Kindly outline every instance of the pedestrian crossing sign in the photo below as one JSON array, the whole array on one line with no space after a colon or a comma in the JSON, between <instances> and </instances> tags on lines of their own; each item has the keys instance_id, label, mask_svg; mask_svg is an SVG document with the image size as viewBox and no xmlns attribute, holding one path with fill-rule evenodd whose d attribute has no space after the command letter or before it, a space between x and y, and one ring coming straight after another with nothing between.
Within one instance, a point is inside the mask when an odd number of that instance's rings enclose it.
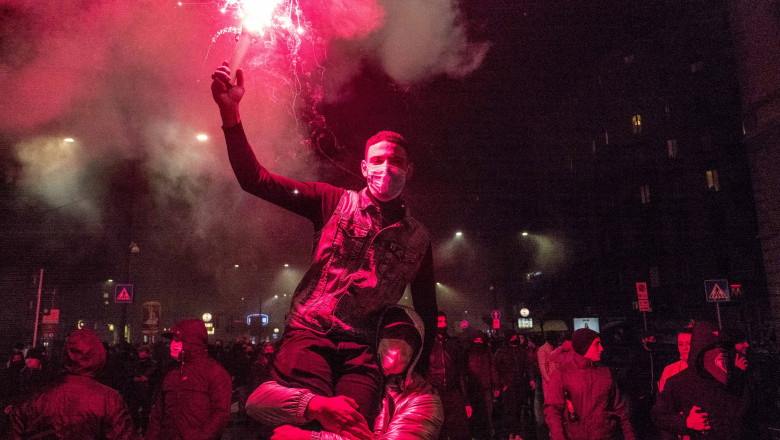
<instances>
[{"instance_id":1,"label":"pedestrian crossing sign","mask_svg":"<svg viewBox=\"0 0 780 440\"><path fill-rule=\"evenodd\" d=\"M133 303L133 284L117 284L115 288L115 303Z\"/></svg>"},{"instance_id":2,"label":"pedestrian crossing sign","mask_svg":"<svg viewBox=\"0 0 780 440\"><path fill-rule=\"evenodd\" d=\"M724 279L720 279L716 280L705 280L705 291L707 302L726 302L730 301L730 292L728 280Z\"/></svg>"}]
</instances>

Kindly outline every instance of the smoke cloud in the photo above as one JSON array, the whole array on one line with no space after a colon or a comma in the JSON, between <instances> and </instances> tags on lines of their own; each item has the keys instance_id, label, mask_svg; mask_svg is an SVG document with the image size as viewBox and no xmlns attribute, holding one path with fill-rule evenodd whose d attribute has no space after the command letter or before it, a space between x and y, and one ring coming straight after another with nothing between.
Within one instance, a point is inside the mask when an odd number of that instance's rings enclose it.
<instances>
[{"instance_id":1,"label":"smoke cloud","mask_svg":"<svg viewBox=\"0 0 780 440\"><path fill-rule=\"evenodd\" d=\"M0 135L13 140L12 157L21 167L16 183L45 209L61 208L60 212L112 232L134 225L130 233L147 253L151 243L171 253L188 252L201 271L215 270L213 261L235 255L249 243L258 245L257 254L272 256L282 252L306 260L312 231L283 212L240 192L227 162L217 109L209 94L210 73L229 56L235 43L229 31L215 38L219 30L239 24L215 4L144 0L0 0L0 81L4 86L0 109ZM256 44L246 63L248 90L242 103L242 118L258 157L271 171L301 180L317 180L319 172L317 157L305 141L311 130L300 118L321 100L337 104L366 63L379 66L399 85L412 85L442 74L460 79L480 66L489 45L470 41L456 0L333 0L300 2L312 35L305 35L296 54L280 53L275 59L257 54L278 49ZM130 209L115 199L118 192L132 192ZM132 178L124 174L121 163L133 162Z\"/></svg>"}]
</instances>

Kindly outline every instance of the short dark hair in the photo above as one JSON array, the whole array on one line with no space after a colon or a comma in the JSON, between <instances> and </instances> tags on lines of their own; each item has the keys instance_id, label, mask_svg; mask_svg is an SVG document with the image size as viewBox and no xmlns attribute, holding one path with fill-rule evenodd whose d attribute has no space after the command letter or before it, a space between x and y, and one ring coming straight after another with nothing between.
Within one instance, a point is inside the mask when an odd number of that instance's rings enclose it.
<instances>
[{"instance_id":1,"label":"short dark hair","mask_svg":"<svg viewBox=\"0 0 780 440\"><path fill-rule=\"evenodd\" d=\"M442 316L446 318L447 316L445 312L441 310L438 311L438 316L441 317L442 317Z\"/></svg>"},{"instance_id":2,"label":"short dark hair","mask_svg":"<svg viewBox=\"0 0 780 440\"><path fill-rule=\"evenodd\" d=\"M364 157L367 157L368 150L371 146L383 141L385 141L399 146L403 148L407 154L407 158L409 155L409 142L399 133L391 131L380 131L369 138L366 142Z\"/></svg>"}]
</instances>

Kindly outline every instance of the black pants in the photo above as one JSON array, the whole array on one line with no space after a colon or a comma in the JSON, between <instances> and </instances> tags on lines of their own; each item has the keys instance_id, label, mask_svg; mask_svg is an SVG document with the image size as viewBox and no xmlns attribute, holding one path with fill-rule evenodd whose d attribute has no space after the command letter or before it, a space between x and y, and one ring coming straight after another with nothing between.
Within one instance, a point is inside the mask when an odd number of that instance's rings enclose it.
<instances>
[{"instance_id":1,"label":"black pants","mask_svg":"<svg viewBox=\"0 0 780 440\"><path fill-rule=\"evenodd\" d=\"M372 345L356 341L328 337L306 330L288 329L275 359L273 377L279 384L290 387L305 388L317 395L329 397L343 395L354 399L359 407L359 411L365 418L371 430L380 411L382 392L382 376L376 361L376 350Z\"/></svg>"},{"instance_id":2,"label":"black pants","mask_svg":"<svg viewBox=\"0 0 780 440\"><path fill-rule=\"evenodd\" d=\"M444 389L438 391L443 406L444 416L444 422L440 430L439 440L467 440L469 436L468 418L465 410L466 405L464 397L459 389Z\"/></svg>"}]
</instances>

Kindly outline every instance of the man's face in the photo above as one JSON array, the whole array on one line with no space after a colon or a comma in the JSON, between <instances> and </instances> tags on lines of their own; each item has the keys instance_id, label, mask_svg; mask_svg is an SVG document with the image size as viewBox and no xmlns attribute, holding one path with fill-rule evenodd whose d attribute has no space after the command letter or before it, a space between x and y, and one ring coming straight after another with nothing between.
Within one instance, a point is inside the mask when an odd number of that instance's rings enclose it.
<instances>
[{"instance_id":1,"label":"man's face","mask_svg":"<svg viewBox=\"0 0 780 440\"><path fill-rule=\"evenodd\" d=\"M183 347L183 344L181 340L177 338L175 338L171 341L170 348L170 354L174 359L178 359Z\"/></svg>"},{"instance_id":2,"label":"man's face","mask_svg":"<svg viewBox=\"0 0 780 440\"><path fill-rule=\"evenodd\" d=\"M399 196L407 180L412 176L412 166L408 162L405 148L387 141L381 141L367 148L366 157L361 164L362 175L367 179L369 189L374 196L381 201L389 201Z\"/></svg>"},{"instance_id":3,"label":"man's face","mask_svg":"<svg viewBox=\"0 0 780 440\"><path fill-rule=\"evenodd\" d=\"M688 333L679 333L678 336L677 345L681 360L687 362L689 351L690 353L690 347L691 339L692 335Z\"/></svg>"},{"instance_id":4,"label":"man's face","mask_svg":"<svg viewBox=\"0 0 780 440\"><path fill-rule=\"evenodd\" d=\"M25 361L27 368L34 370L38 370L41 369L41 363L39 359L35 358L27 358Z\"/></svg>"},{"instance_id":5,"label":"man's face","mask_svg":"<svg viewBox=\"0 0 780 440\"><path fill-rule=\"evenodd\" d=\"M274 347L271 345L266 345L263 349L263 354L268 355L273 355L274 353Z\"/></svg>"},{"instance_id":6,"label":"man's face","mask_svg":"<svg viewBox=\"0 0 780 440\"><path fill-rule=\"evenodd\" d=\"M480 345L484 343L483 338L481 337L477 337L473 339L473 343L476 344L480 344Z\"/></svg>"},{"instance_id":7,"label":"man's face","mask_svg":"<svg viewBox=\"0 0 780 440\"><path fill-rule=\"evenodd\" d=\"M412 358L413 350L409 343L402 339L384 338L379 341L378 353L382 368L383 374L388 375L401 374L411 362Z\"/></svg>"},{"instance_id":8,"label":"man's face","mask_svg":"<svg viewBox=\"0 0 780 440\"><path fill-rule=\"evenodd\" d=\"M446 329L447 327L447 317L445 316L438 316L437 324L437 328L442 329Z\"/></svg>"},{"instance_id":9,"label":"man's face","mask_svg":"<svg viewBox=\"0 0 780 440\"><path fill-rule=\"evenodd\" d=\"M150 356L148 352L144 351L140 351L138 354L139 360L143 362L149 359Z\"/></svg>"},{"instance_id":10,"label":"man's face","mask_svg":"<svg viewBox=\"0 0 780 440\"><path fill-rule=\"evenodd\" d=\"M600 338L596 338L591 344L587 351L584 355L584 357L594 362L600 361L603 349Z\"/></svg>"},{"instance_id":11,"label":"man's face","mask_svg":"<svg viewBox=\"0 0 780 440\"><path fill-rule=\"evenodd\" d=\"M742 341L735 344L735 348L737 352L741 354L742 356L746 356L749 348L749 343L746 341Z\"/></svg>"},{"instance_id":12,"label":"man's face","mask_svg":"<svg viewBox=\"0 0 780 440\"><path fill-rule=\"evenodd\" d=\"M651 350L655 347L656 343L656 337L653 335L649 335L651 336L647 336L642 339L642 342L646 349Z\"/></svg>"}]
</instances>

